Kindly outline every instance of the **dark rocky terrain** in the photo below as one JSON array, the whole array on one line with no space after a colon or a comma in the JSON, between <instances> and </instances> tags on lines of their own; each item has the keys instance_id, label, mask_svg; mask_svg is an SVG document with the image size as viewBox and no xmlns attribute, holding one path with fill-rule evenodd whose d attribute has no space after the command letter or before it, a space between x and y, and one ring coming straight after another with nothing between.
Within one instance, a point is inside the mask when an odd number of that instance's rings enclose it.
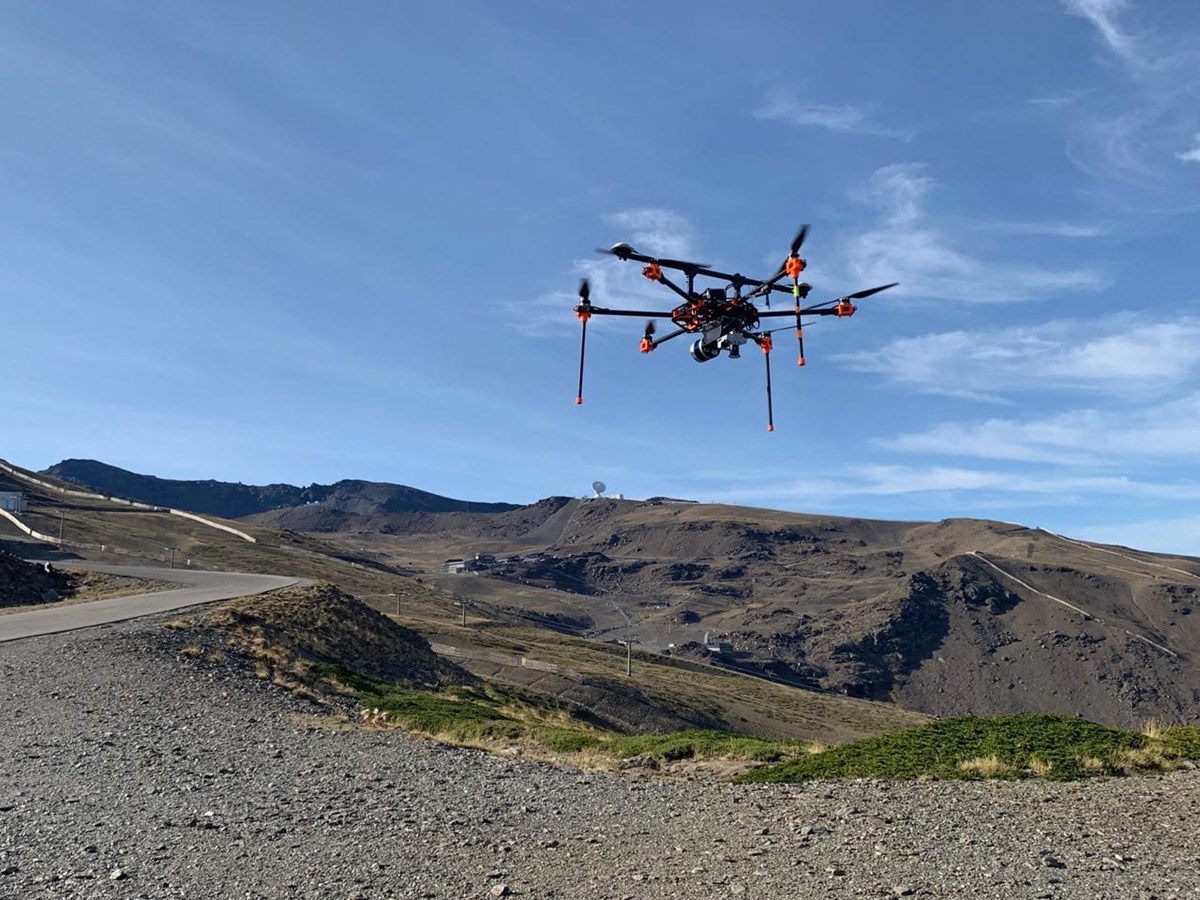
<instances>
[{"instance_id":1,"label":"dark rocky terrain","mask_svg":"<svg viewBox=\"0 0 1200 900\"><path fill-rule=\"evenodd\" d=\"M65 573L41 563L28 562L0 548L0 607L28 604L32 602L55 602L71 590L71 578Z\"/></svg>"},{"instance_id":2,"label":"dark rocky terrain","mask_svg":"<svg viewBox=\"0 0 1200 900\"><path fill-rule=\"evenodd\" d=\"M259 486L210 480L198 481L173 480L138 474L93 460L68 459L50 467L41 473L105 495L228 518L238 518L282 507L302 507L308 504L318 504L331 513L348 516L420 511L443 512L456 511L487 513L515 509L515 504L479 503L448 498L402 485L346 480L330 485L313 484L306 487L278 484Z\"/></svg>"}]
</instances>

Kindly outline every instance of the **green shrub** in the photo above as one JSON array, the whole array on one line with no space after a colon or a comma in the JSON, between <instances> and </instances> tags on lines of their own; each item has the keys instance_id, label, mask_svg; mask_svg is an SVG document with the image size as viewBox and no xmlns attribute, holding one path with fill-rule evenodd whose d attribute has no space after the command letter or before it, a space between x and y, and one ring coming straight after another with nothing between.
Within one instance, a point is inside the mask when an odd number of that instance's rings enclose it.
<instances>
[{"instance_id":1,"label":"green shrub","mask_svg":"<svg viewBox=\"0 0 1200 900\"><path fill-rule=\"evenodd\" d=\"M1200 758L1200 728L1163 728L1161 738L1153 738L1069 716L1034 714L997 717L961 717L948 719L885 736L866 739L747 773L737 780L748 782L792 782L818 779L867 778L900 779L934 778L945 779L1042 777L1055 780L1068 780L1099 774L1118 774L1129 770L1161 768L1168 760Z\"/></svg>"}]
</instances>

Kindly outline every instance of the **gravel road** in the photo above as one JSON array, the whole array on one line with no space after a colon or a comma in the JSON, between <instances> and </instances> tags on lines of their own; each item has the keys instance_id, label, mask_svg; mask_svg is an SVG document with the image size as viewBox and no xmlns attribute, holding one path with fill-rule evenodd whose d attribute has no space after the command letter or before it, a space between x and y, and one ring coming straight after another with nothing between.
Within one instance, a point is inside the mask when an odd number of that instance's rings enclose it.
<instances>
[{"instance_id":1,"label":"gravel road","mask_svg":"<svg viewBox=\"0 0 1200 900\"><path fill-rule=\"evenodd\" d=\"M175 655L181 634L141 620L0 645L0 898L20 898L640 898L988 897L1006 898L1200 898L1200 770L1158 778L1113 779L1063 785L1042 783L896 784L865 782L791 786L734 786L590 774L437 746L396 733L332 731L303 724L315 708L225 665Z\"/></svg>"}]
</instances>

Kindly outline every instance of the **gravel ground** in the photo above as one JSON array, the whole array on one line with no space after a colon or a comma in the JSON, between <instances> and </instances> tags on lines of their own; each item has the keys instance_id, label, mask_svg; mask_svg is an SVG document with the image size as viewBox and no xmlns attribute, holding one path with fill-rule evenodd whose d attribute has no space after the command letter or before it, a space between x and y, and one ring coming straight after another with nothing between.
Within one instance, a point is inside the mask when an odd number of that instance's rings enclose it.
<instances>
[{"instance_id":1,"label":"gravel ground","mask_svg":"<svg viewBox=\"0 0 1200 900\"><path fill-rule=\"evenodd\" d=\"M244 674L237 667L175 656L176 634L144 621L14 642L0 647L0 773L0 898L484 898L500 896L574 898L808 898L817 897L1200 898L1200 771L1062 785L1043 783L844 783L795 786L737 786L590 774L439 746L394 733L332 731L303 724L314 708Z\"/></svg>"}]
</instances>

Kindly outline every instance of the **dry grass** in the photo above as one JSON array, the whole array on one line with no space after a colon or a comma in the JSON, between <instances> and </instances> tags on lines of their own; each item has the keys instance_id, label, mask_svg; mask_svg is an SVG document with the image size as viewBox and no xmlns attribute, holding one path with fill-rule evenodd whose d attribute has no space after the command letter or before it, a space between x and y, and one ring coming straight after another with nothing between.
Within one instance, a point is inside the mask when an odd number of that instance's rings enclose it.
<instances>
[{"instance_id":1,"label":"dry grass","mask_svg":"<svg viewBox=\"0 0 1200 900\"><path fill-rule=\"evenodd\" d=\"M959 761L958 768L965 773L987 778L1003 778L1016 777L1018 773L1014 767L994 755Z\"/></svg>"},{"instance_id":2,"label":"dry grass","mask_svg":"<svg viewBox=\"0 0 1200 900\"><path fill-rule=\"evenodd\" d=\"M1121 750L1113 754L1111 761L1112 766L1119 771L1146 770L1147 769L1160 770L1172 767L1172 762L1167 756L1161 743L1155 742L1139 748Z\"/></svg>"},{"instance_id":3,"label":"dry grass","mask_svg":"<svg viewBox=\"0 0 1200 900\"><path fill-rule=\"evenodd\" d=\"M1085 772L1099 774L1110 770L1110 765L1104 760L1094 756L1079 757L1079 763L1081 767Z\"/></svg>"},{"instance_id":4,"label":"dry grass","mask_svg":"<svg viewBox=\"0 0 1200 900\"><path fill-rule=\"evenodd\" d=\"M1037 777L1044 778L1049 777L1054 770L1054 763L1036 757L1031 757L1029 761L1029 769L1031 773Z\"/></svg>"}]
</instances>

